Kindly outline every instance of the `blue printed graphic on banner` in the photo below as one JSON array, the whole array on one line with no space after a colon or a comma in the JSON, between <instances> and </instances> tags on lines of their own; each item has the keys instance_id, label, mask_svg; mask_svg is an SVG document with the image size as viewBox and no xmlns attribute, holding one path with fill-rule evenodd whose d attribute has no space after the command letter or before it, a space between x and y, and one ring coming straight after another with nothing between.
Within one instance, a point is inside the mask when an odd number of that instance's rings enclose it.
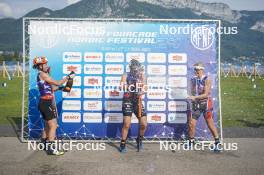
<instances>
[{"instance_id":1,"label":"blue printed graphic on banner","mask_svg":"<svg viewBox=\"0 0 264 175\"><path fill-rule=\"evenodd\" d=\"M136 59L144 65L147 85L152 88L144 95L143 102L147 115L148 126L145 134L145 138L168 138L179 139L187 137L188 121L191 105L187 97L191 95L191 87L190 82L194 75L193 67L195 63L202 62L205 66L205 72L212 81L211 97L213 108L213 117L217 126L219 105L218 92L218 36L216 32L218 22L138 22L70 21L31 21L29 28L30 38L29 113L29 134L31 138L39 137L43 128L43 121L38 109L39 93L36 85L37 71L32 68L32 61L35 56L47 56L48 64L51 68L51 77L56 80L60 80L72 71L76 73L72 89L70 93L59 91L55 92L55 99L57 108L59 128L57 133L59 137L64 136L71 138L120 138L123 122L122 103L123 93L119 91L121 76L128 71L128 64L131 59ZM203 117L200 117L197 125L196 136L206 140L212 138ZM129 137L136 137L138 133L138 120L133 114L131 128L129 132Z\"/></svg>"}]
</instances>

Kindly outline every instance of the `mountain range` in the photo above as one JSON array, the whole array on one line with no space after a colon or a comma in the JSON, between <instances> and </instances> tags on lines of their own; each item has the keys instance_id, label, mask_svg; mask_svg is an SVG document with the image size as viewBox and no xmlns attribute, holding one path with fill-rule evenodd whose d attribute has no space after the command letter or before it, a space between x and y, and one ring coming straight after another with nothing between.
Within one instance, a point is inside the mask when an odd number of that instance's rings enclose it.
<instances>
[{"instance_id":1,"label":"mountain range","mask_svg":"<svg viewBox=\"0 0 264 175\"><path fill-rule=\"evenodd\" d=\"M221 3L207 3L194 0L83 0L59 10L51 10L47 8L39 8L32 11L25 15L24 17L37 17L60 18L142 18L165 19L222 19L222 25L226 30L225 32L228 34L231 27L237 27L238 31L237 35L222 35L221 52L223 61L232 61L233 57L245 56L254 59L257 57L259 62L263 62L264 50L263 44L264 42L264 11L236 11L231 9L228 5ZM22 17L18 19L8 18L0 19L0 51L22 51Z\"/></svg>"}]
</instances>

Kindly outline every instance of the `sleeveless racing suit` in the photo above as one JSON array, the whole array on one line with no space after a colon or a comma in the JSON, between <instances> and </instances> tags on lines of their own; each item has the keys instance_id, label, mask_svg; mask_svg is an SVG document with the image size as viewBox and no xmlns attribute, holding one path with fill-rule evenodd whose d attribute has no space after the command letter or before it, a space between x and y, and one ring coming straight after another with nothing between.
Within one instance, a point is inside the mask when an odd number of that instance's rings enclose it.
<instances>
[{"instance_id":1,"label":"sleeveless racing suit","mask_svg":"<svg viewBox=\"0 0 264 175\"><path fill-rule=\"evenodd\" d=\"M212 117L213 106L212 99L209 94L209 97L202 99L198 99L194 101L192 101L191 117L197 120L202 114L206 119ZM192 92L194 96L198 96L203 94L205 91L205 87L206 81L208 78L208 76L204 75L201 79L196 76L192 78Z\"/></svg>"},{"instance_id":2,"label":"sleeveless racing suit","mask_svg":"<svg viewBox=\"0 0 264 175\"><path fill-rule=\"evenodd\" d=\"M139 104L139 94L136 89L137 83L142 83L142 82L139 77L137 77L133 75L129 72L127 75L126 82L128 87L130 87L128 91L124 92L123 99L122 107L123 115L126 116L132 116L132 112L133 113L138 117L139 111L138 102ZM145 109L143 103L142 102L141 114L141 117L147 116L146 115ZM130 90L132 91L129 91Z\"/></svg>"},{"instance_id":3,"label":"sleeveless racing suit","mask_svg":"<svg viewBox=\"0 0 264 175\"><path fill-rule=\"evenodd\" d=\"M54 104L54 97L51 84L45 81L40 79L39 75L41 74L39 73L38 72L37 79L37 85L39 90L40 96L39 104L38 107L41 114L44 120L48 121L49 120L53 119L57 117L57 112L56 108Z\"/></svg>"}]
</instances>

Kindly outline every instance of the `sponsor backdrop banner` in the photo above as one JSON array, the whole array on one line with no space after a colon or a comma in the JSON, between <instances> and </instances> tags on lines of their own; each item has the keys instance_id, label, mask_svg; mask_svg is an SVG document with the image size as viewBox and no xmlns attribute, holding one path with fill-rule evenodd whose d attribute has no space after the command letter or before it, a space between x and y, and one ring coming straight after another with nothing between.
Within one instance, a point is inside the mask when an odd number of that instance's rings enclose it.
<instances>
[{"instance_id":1,"label":"sponsor backdrop banner","mask_svg":"<svg viewBox=\"0 0 264 175\"><path fill-rule=\"evenodd\" d=\"M51 76L57 80L61 79L73 70L76 74L72 91L68 93L59 91L55 93L56 104L58 109L59 123L58 136L63 136L69 138L120 138L123 120L122 109L122 94L117 87L120 83L121 75L129 70L127 65L132 58L136 59L144 64L147 84L152 87L145 95L143 100L147 115L148 126L145 136L150 139L157 138L169 138L178 139L187 137L187 127L189 104L187 97L190 93L190 80L194 75L192 65L198 62L203 62L206 67L206 72L212 81L212 93L215 124L219 122L217 114L219 110L218 87L218 36L215 32L219 22L213 21L206 22L148 21L90 21L36 20L31 20L28 29L30 39L29 104L29 112L28 116L30 137L35 138L39 137L43 128L43 121L38 109L39 92L36 83L37 71L32 68L32 61L35 56L46 56L49 60L48 64L51 68ZM211 138L203 117L199 118L196 136L206 140ZM131 129L129 133L129 137L136 137L138 130L138 119L133 115Z\"/></svg>"}]
</instances>

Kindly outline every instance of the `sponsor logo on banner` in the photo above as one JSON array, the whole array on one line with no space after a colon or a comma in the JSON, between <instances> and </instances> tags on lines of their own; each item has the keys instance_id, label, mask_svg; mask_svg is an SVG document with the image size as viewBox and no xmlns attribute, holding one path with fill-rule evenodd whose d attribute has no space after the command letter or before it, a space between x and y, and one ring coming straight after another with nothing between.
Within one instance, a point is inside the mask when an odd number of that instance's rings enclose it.
<instances>
[{"instance_id":1,"label":"sponsor logo on banner","mask_svg":"<svg viewBox=\"0 0 264 175\"><path fill-rule=\"evenodd\" d=\"M168 110L171 111L187 111L187 102L183 101L169 101L168 104Z\"/></svg>"},{"instance_id":2,"label":"sponsor logo on banner","mask_svg":"<svg viewBox=\"0 0 264 175\"><path fill-rule=\"evenodd\" d=\"M172 123L183 124L187 123L187 114L185 113L169 113L168 116L168 123Z\"/></svg>"},{"instance_id":3,"label":"sponsor logo on banner","mask_svg":"<svg viewBox=\"0 0 264 175\"><path fill-rule=\"evenodd\" d=\"M166 109L166 103L163 101L148 101L147 104L147 110L150 111L165 111Z\"/></svg>"},{"instance_id":4,"label":"sponsor logo on banner","mask_svg":"<svg viewBox=\"0 0 264 175\"><path fill-rule=\"evenodd\" d=\"M185 65L169 65L168 71L169 73L169 75L186 75L187 73L187 66Z\"/></svg>"},{"instance_id":5,"label":"sponsor logo on banner","mask_svg":"<svg viewBox=\"0 0 264 175\"><path fill-rule=\"evenodd\" d=\"M63 98L81 98L81 89L79 88L72 88L70 92L63 92L62 94Z\"/></svg>"},{"instance_id":6,"label":"sponsor logo on banner","mask_svg":"<svg viewBox=\"0 0 264 175\"><path fill-rule=\"evenodd\" d=\"M169 98L172 99L186 99L188 97L187 90L185 89L171 88L170 89L169 94Z\"/></svg>"},{"instance_id":7,"label":"sponsor logo on banner","mask_svg":"<svg viewBox=\"0 0 264 175\"><path fill-rule=\"evenodd\" d=\"M84 98L102 98L102 89L87 88L85 88L84 91Z\"/></svg>"},{"instance_id":8,"label":"sponsor logo on banner","mask_svg":"<svg viewBox=\"0 0 264 175\"><path fill-rule=\"evenodd\" d=\"M102 101L97 101L93 100L95 101L88 100L90 101L85 100L83 103L83 109L87 111L101 111L102 109Z\"/></svg>"},{"instance_id":9,"label":"sponsor logo on banner","mask_svg":"<svg viewBox=\"0 0 264 175\"><path fill-rule=\"evenodd\" d=\"M168 62L171 63L187 63L187 55L184 53L169 53L168 56Z\"/></svg>"},{"instance_id":10,"label":"sponsor logo on banner","mask_svg":"<svg viewBox=\"0 0 264 175\"><path fill-rule=\"evenodd\" d=\"M123 74L124 72L124 66L120 64L116 65L118 64L109 64L105 65L105 73L108 74Z\"/></svg>"},{"instance_id":11,"label":"sponsor logo on banner","mask_svg":"<svg viewBox=\"0 0 264 175\"><path fill-rule=\"evenodd\" d=\"M215 34L211 29L209 25L202 25L204 26L197 27L192 31L191 36L191 42L194 47L199 50L206 50L210 48L212 46L215 39L214 37Z\"/></svg>"},{"instance_id":12,"label":"sponsor logo on banner","mask_svg":"<svg viewBox=\"0 0 264 175\"><path fill-rule=\"evenodd\" d=\"M102 62L103 58L103 54L99 52L85 52L84 57L84 61L87 62Z\"/></svg>"},{"instance_id":13,"label":"sponsor logo on banner","mask_svg":"<svg viewBox=\"0 0 264 175\"><path fill-rule=\"evenodd\" d=\"M102 114L100 113L83 113L83 122L86 123L102 123Z\"/></svg>"},{"instance_id":14,"label":"sponsor logo on banner","mask_svg":"<svg viewBox=\"0 0 264 175\"><path fill-rule=\"evenodd\" d=\"M102 77L100 76L85 76L84 79L84 86L102 86Z\"/></svg>"},{"instance_id":15,"label":"sponsor logo on banner","mask_svg":"<svg viewBox=\"0 0 264 175\"><path fill-rule=\"evenodd\" d=\"M147 119L148 123L165 123L166 121L166 115L163 113L148 113L147 115Z\"/></svg>"},{"instance_id":16,"label":"sponsor logo on banner","mask_svg":"<svg viewBox=\"0 0 264 175\"><path fill-rule=\"evenodd\" d=\"M187 87L187 78L185 77L169 77L168 82L169 82L169 86L172 87L177 87L182 88Z\"/></svg>"},{"instance_id":17,"label":"sponsor logo on banner","mask_svg":"<svg viewBox=\"0 0 264 175\"><path fill-rule=\"evenodd\" d=\"M66 62L81 62L82 60L82 56L80 52L64 52L63 55L63 61Z\"/></svg>"},{"instance_id":18,"label":"sponsor logo on banner","mask_svg":"<svg viewBox=\"0 0 264 175\"><path fill-rule=\"evenodd\" d=\"M105 110L108 111L122 111L122 101L105 101Z\"/></svg>"},{"instance_id":19,"label":"sponsor logo on banner","mask_svg":"<svg viewBox=\"0 0 264 175\"><path fill-rule=\"evenodd\" d=\"M85 64L84 67L84 74L102 74L103 72L103 66L100 64Z\"/></svg>"},{"instance_id":20,"label":"sponsor logo on banner","mask_svg":"<svg viewBox=\"0 0 264 175\"><path fill-rule=\"evenodd\" d=\"M63 100L62 109L65 110L81 110L81 101L73 100Z\"/></svg>"},{"instance_id":21,"label":"sponsor logo on banner","mask_svg":"<svg viewBox=\"0 0 264 175\"><path fill-rule=\"evenodd\" d=\"M166 61L166 54L164 53L148 53L147 56L148 63L165 63Z\"/></svg>"},{"instance_id":22,"label":"sponsor logo on banner","mask_svg":"<svg viewBox=\"0 0 264 175\"><path fill-rule=\"evenodd\" d=\"M123 123L123 114L121 113L105 113L104 118L105 123Z\"/></svg>"},{"instance_id":23,"label":"sponsor logo on banner","mask_svg":"<svg viewBox=\"0 0 264 175\"><path fill-rule=\"evenodd\" d=\"M62 115L62 122L65 123L80 123L81 121L81 115L80 113L70 112L63 112Z\"/></svg>"},{"instance_id":24,"label":"sponsor logo on banner","mask_svg":"<svg viewBox=\"0 0 264 175\"><path fill-rule=\"evenodd\" d=\"M164 90L160 90L158 91L148 91L147 94L147 98L150 99L165 99L166 97L166 92Z\"/></svg>"},{"instance_id":25,"label":"sponsor logo on banner","mask_svg":"<svg viewBox=\"0 0 264 175\"><path fill-rule=\"evenodd\" d=\"M142 63L145 62L145 53L127 53L126 56L126 61L129 62L133 59L137 60Z\"/></svg>"},{"instance_id":26,"label":"sponsor logo on banner","mask_svg":"<svg viewBox=\"0 0 264 175\"><path fill-rule=\"evenodd\" d=\"M124 53L121 53L115 52L113 53L105 53L105 61L108 62L124 62Z\"/></svg>"},{"instance_id":27,"label":"sponsor logo on banner","mask_svg":"<svg viewBox=\"0 0 264 175\"><path fill-rule=\"evenodd\" d=\"M166 85L166 77L160 77L156 76L158 77L149 77L147 78L147 82L148 86L162 86Z\"/></svg>"},{"instance_id":28,"label":"sponsor logo on banner","mask_svg":"<svg viewBox=\"0 0 264 175\"><path fill-rule=\"evenodd\" d=\"M105 98L108 98L119 99L123 97L123 93L116 90L105 90Z\"/></svg>"},{"instance_id":29,"label":"sponsor logo on banner","mask_svg":"<svg viewBox=\"0 0 264 175\"><path fill-rule=\"evenodd\" d=\"M149 75L165 75L166 73L166 66L164 65L148 65L147 67L147 71Z\"/></svg>"},{"instance_id":30,"label":"sponsor logo on banner","mask_svg":"<svg viewBox=\"0 0 264 175\"><path fill-rule=\"evenodd\" d=\"M81 86L81 76L75 76L73 80L73 86Z\"/></svg>"},{"instance_id":31,"label":"sponsor logo on banner","mask_svg":"<svg viewBox=\"0 0 264 175\"><path fill-rule=\"evenodd\" d=\"M64 74L68 74L72 71L76 72L74 73L77 74L81 74L82 70L81 72L82 69L81 64L63 64L63 72Z\"/></svg>"},{"instance_id":32,"label":"sponsor logo on banner","mask_svg":"<svg viewBox=\"0 0 264 175\"><path fill-rule=\"evenodd\" d=\"M119 86L120 84L121 78L119 77L105 77L105 84L108 86Z\"/></svg>"}]
</instances>

